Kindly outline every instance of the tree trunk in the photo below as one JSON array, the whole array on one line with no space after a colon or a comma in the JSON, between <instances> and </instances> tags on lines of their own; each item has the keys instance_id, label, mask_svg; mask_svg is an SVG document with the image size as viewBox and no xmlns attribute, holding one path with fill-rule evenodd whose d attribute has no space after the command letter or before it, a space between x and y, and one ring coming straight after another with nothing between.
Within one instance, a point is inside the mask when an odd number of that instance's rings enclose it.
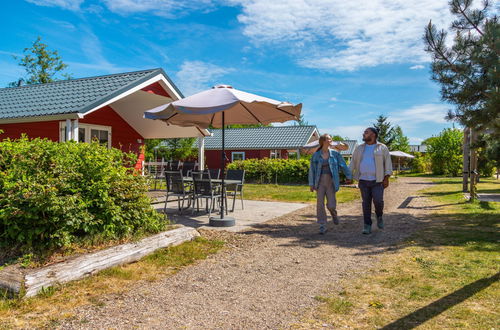
<instances>
[{"instance_id":1,"label":"tree trunk","mask_svg":"<svg viewBox=\"0 0 500 330\"><path fill-rule=\"evenodd\" d=\"M477 172L477 151L474 145L476 143L477 139L477 132L471 128L470 137L470 191L470 201L474 201L476 197L476 185L478 173Z\"/></svg>"},{"instance_id":2,"label":"tree trunk","mask_svg":"<svg viewBox=\"0 0 500 330\"><path fill-rule=\"evenodd\" d=\"M467 126L464 130L464 134L463 153L463 192L467 192L469 191L468 187L469 173L470 150L469 137L470 130Z\"/></svg>"}]
</instances>

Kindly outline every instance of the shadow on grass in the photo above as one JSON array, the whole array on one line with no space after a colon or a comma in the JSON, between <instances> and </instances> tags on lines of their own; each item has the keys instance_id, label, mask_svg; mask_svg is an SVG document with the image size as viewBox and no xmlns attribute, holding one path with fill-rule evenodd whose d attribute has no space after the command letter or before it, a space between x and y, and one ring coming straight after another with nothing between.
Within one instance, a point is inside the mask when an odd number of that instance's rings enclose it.
<instances>
[{"instance_id":1,"label":"shadow on grass","mask_svg":"<svg viewBox=\"0 0 500 330\"><path fill-rule=\"evenodd\" d=\"M469 284L454 292L426 306L421 308L416 311L385 326L381 329L387 330L406 329L412 329L421 325L425 322L458 304L490 286L499 280L500 276L500 272L490 277L481 279Z\"/></svg>"}]
</instances>

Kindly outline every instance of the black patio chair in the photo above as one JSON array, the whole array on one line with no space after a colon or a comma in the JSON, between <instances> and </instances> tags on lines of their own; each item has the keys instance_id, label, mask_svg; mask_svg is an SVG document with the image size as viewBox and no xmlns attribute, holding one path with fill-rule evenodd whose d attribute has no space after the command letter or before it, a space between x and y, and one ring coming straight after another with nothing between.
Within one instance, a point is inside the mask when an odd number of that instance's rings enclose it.
<instances>
[{"instance_id":1,"label":"black patio chair","mask_svg":"<svg viewBox=\"0 0 500 330\"><path fill-rule=\"evenodd\" d=\"M189 187L184 180L181 170L178 171L165 171L166 185L166 191L167 191L165 200L164 213L166 218L166 213L167 203L170 196L174 196L177 197L178 205L179 210L181 215L184 208L184 203L187 199L188 203L188 208L190 204L190 199L192 196L192 192Z\"/></svg>"},{"instance_id":2,"label":"black patio chair","mask_svg":"<svg viewBox=\"0 0 500 330\"><path fill-rule=\"evenodd\" d=\"M223 198L222 190L221 185L213 183L212 179L204 177L209 175L209 172L193 172L193 189L194 187L193 195L193 214L194 212L194 204L196 201L197 209L199 213L199 199L206 199L206 209L210 218L215 205L216 200L220 202L220 198ZM226 215L227 213L227 200L226 202Z\"/></svg>"},{"instance_id":3,"label":"black patio chair","mask_svg":"<svg viewBox=\"0 0 500 330\"><path fill-rule=\"evenodd\" d=\"M186 162L182 164L182 172L183 176L187 177L188 176L192 176L189 174L193 171L197 171L198 167L198 163Z\"/></svg>"},{"instance_id":4,"label":"black patio chair","mask_svg":"<svg viewBox=\"0 0 500 330\"><path fill-rule=\"evenodd\" d=\"M207 170L210 174L210 177L213 179L219 179L220 175L220 169L207 169L206 172Z\"/></svg>"},{"instance_id":5,"label":"black patio chair","mask_svg":"<svg viewBox=\"0 0 500 330\"><path fill-rule=\"evenodd\" d=\"M242 208L244 210L243 193L244 180L245 174L245 170L227 170L225 178L228 180L237 180L242 183L226 185L226 196L233 196L233 203L231 212L234 212L235 207L235 203L237 195L239 195L241 200Z\"/></svg>"}]
</instances>

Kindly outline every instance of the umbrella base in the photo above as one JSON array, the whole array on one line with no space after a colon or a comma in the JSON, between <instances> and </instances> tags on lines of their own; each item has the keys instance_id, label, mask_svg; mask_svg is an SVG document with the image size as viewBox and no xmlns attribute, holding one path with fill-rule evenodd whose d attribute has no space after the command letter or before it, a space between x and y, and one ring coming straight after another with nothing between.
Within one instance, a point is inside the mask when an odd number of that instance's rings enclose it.
<instances>
[{"instance_id":1,"label":"umbrella base","mask_svg":"<svg viewBox=\"0 0 500 330\"><path fill-rule=\"evenodd\" d=\"M209 225L215 227L230 227L235 225L235 218L231 217L226 217L220 218L220 216L215 216L217 217L211 217L209 220Z\"/></svg>"}]
</instances>

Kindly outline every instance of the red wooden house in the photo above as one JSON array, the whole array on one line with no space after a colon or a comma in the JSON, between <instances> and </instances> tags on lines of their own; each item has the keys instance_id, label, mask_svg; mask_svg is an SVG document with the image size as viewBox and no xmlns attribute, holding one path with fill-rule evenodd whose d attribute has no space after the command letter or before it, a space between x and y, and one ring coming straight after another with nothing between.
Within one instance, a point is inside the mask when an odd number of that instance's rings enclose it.
<instances>
[{"instance_id":1,"label":"red wooden house","mask_svg":"<svg viewBox=\"0 0 500 330\"><path fill-rule=\"evenodd\" d=\"M225 150L227 162L231 162L235 160L241 160L253 158L261 159L266 158L281 158L286 159L290 157L300 158L300 150L304 145L320 138L316 126L272 126L270 127L244 128L230 128L225 130ZM214 134L204 138L204 142L206 165L209 168L220 168L221 156L221 130L215 129L210 131Z\"/></svg>"},{"instance_id":2,"label":"red wooden house","mask_svg":"<svg viewBox=\"0 0 500 330\"><path fill-rule=\"evenodd\" d=\"M86 143L96 138L103 144L127 151L138 152L145 139L156 138L189 137L200 137L208 135L207 131L194 127L182 127L167 125L163 122L143 118L144 111L183 97L181 93L161 68L141 71L60 81L50 83L0 89L0 128L4 133L0 135L0 139L7 138L15 139L26 133L31 138L39 137L59 141L74 140Z\"/></svg>"}]
</instances>

